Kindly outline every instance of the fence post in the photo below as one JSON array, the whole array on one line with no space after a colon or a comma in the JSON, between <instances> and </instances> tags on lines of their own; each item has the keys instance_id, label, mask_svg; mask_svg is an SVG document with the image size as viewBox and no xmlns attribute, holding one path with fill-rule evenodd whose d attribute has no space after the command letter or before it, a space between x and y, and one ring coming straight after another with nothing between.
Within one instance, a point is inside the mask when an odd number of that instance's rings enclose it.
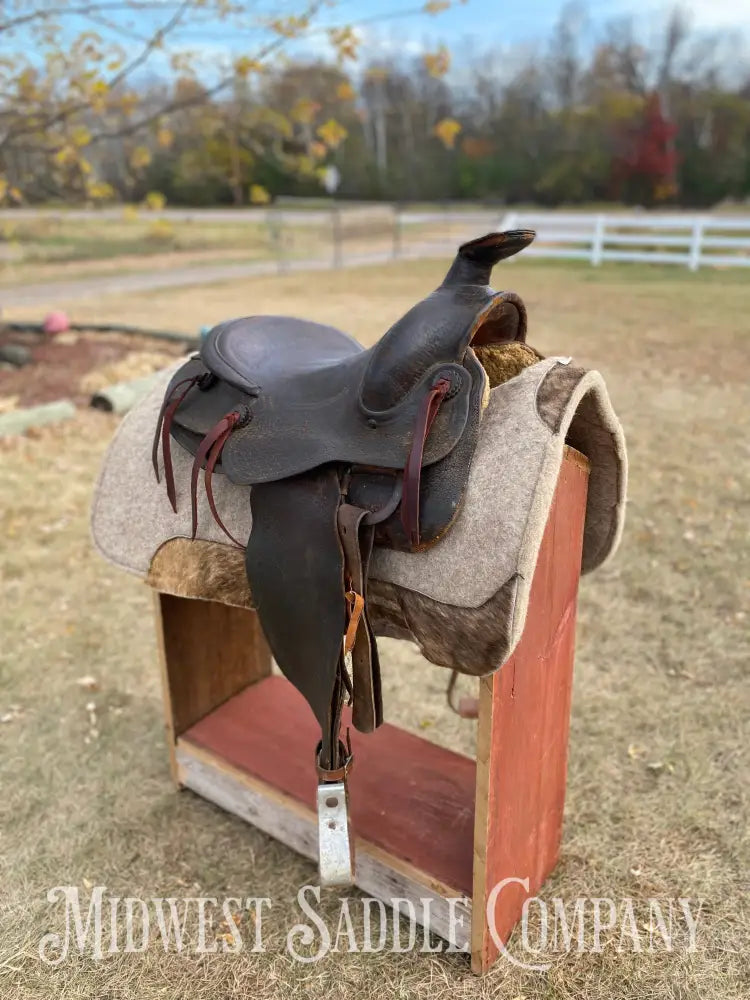
<instances>
[{"instance_id":1,"label":"fence post","mask_svg":"<svg viewBox=\"0 0 750 1000\"><path fill-rule=\"evenodd\" d=\"M604 237L606 225L606 220L604 215L600 213L596 215L592 242L591 251L591 266L599 266L602 262Z\"/></svg>"},{"instance_id":2,"label":"fence post","mask_svg":"<svg viewBox=\"0 0 750 1000\"><path fill-rule=\"evenodd\" d=\"M282 214L280 210L272 209L267 212L267 223L269 231L270 241L276 257L278 273L282 273L285 269L284 264L283 234L282 227Z\"/></svg>"},{"instance_id":3,"label":"fence post","mask_svg":"<svg viewBox=\"0 0 750 1000\"><path fill-rule=\"evenodd\" d=\"M704 224L703 218L697 218L693 221L692 232L688 261L688 266L691 271L695 271L700 267L701 259L701 252Z\"/></svg>"},{"instance_id":4,"label":"fence post","mask_svg":"<svg viewBox=\"0 0 750 1000\"><path fill-rule=\"evenodd\" d=\"M333 253L332 260L332 265L334 269L339 269L342 265L342 237L341 216L339 207L334 205L331 210L332 216L331 220L332 224Z\"/></svg>"}]
</instances>

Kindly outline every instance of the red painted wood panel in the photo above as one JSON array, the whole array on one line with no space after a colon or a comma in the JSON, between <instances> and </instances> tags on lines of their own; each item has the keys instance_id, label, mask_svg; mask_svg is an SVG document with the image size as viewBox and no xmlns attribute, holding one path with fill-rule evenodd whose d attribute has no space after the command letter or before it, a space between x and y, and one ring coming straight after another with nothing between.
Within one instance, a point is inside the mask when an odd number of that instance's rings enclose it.
<instances>
[{"instance_id":1,"label":"red painted wood panel","mask_svg":"<svg viewBox=\"0 0 750 1000\"><path fill-rule=\"evenodd\" d=\"M511 883L498 894L495 910L495 925L500 939L505 941L520 917L524 898L535 893L556 864L562 832L574 649L576 608L589 468L582 457L570 452L564 460L534 574L525 631L513 656L490 681L489 728L488 796L484 834L486 857L483 892L479 886L473 906L484 909L493 886L508 878L529 879L529 891ZM486 970L498 956L498 948L485 924L479 965ZM481 845L481 830L476 833Z\"/></svg>"},{"instance_id":2,"label":"red painted wood panel","mask_svg":"<svg viewBox=\"0 0 750 1000\"><path fill-rule=\"evenodd\" d=\"M384 723L375 733L364 735L351 731L355 762L349 781L352 816L356 835L427 873L459 895L471 895L475 776L475 761ZM213 754L230 765L260 779L314 810L317 779L313 764L314 751L320 734L313 716L302 696L283 677L273 676L252 685L191 727L181 738Z\"/></svg>"}]
</instances>

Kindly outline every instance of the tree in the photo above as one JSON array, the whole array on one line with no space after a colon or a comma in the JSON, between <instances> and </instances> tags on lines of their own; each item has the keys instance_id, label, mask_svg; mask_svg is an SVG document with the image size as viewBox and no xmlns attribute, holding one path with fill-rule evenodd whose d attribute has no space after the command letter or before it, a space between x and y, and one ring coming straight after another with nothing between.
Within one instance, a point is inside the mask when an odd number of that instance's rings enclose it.
<instances>
[{"instance_id":1,"label":"tree","mask_svg":"<svg viewBox=\"0 0 750 1000\"><path fill-rule=\"evenodd\" d=\"M675 177L677 161L674 142L677 129L663 114L660 95L656 92L649 96L640 119L631 132L629 148L619 165L620 170L630 188L630 196L647 205L673 197L676 193Z\"/></svg>"},{"instance_id":2,"label":"tree","mask_svg":"<svg viewBox=\"0 0 750 1000\"><path fill-rule=\"evenodd\" d=\"M261 4L211 0L4 0L0 5L0 188L4 201L60 196L99 200L114 194L113 176L120 188L138 189L152 165L174 141L175 125L214 101L222 118L206 141L219 145L210 159L225 158L224 170L236 202L242 201L254 164L270 153L290 155L282 146L300 123L266 114L258 97L264 75L289 42L324 32L340 66L356 58L359 40L353 24L320 28L320 13L335 5L326 0L301 0L299 10L281 17L264 15ZM184 41L184 29L199 33L216 29L262 40L249 52L205 65ZM335 123L323 138L308 136L303 162L334 146ZM146 88L146 72L157 65L166 85ZM425 4L425 14L435 14L451 5L447 2ZM115 147L124 155L116 170L111 167L110 154Z\"/></svg>"}]
</instances>

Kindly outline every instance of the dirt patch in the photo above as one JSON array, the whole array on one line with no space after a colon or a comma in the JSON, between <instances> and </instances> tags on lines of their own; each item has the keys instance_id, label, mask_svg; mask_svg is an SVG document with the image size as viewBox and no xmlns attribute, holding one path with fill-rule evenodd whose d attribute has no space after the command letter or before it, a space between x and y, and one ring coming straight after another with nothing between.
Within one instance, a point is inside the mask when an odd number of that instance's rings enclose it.
<instances>
[{"instance_id":1,"label":"dirt patch","mask_svg":"<svg viewBox=\"0 0 750 1000\"><path fill-rule=\"evenodd\" d=\"M27 407L66 398L81 406L87 405L93 392L113 383L146 375L165 366L185 352L182 345L144 336L90 332L69 332L49 337L33 333L17 333L0 329L0 345L13 344L28 348L32 358L31 363L21 367L6 365L0 366L0 409L4 410Z\"/></svg>"}]
</instances>

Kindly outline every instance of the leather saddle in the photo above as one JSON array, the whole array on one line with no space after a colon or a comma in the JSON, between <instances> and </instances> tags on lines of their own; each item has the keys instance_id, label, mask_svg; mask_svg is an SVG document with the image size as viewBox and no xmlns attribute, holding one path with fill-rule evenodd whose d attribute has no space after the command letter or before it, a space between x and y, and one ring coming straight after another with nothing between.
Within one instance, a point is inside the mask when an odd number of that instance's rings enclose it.
<instances>
[{"instance_id":1,"label":"leather saddle","mask_svg":"<svg viewBox=\"0 0 750 1000\"><path fill-rule=\"evenodd\" d=\"M375 345L366 350L347 334L328 326L291 317L261 316L231 320L213 328L196 356L179 369L168 386L154 439L152 462L158 479L160 443L167 494L176 511L176 494L171 461L171 438L195 456L190 483L194 536L197 528L197 491L202 473L210 511L225 531L210 488L213 474L220 471L236 484L248 485L252 517L250 538L231 540L245 548L247 577L264 632L278 666L307 700L322 729L317 752L321 882L338 885L352 881L351 842L346 809L346 778L353 761L349 744L340 737L342 707L348 700L356 729L372 732L383 720L377 647L367 612L368 563L374 544L414 552L436 543L449 528L460 507L488 393L488 378L478 355L496 346L526 339L526 311L517 294L493 291L488 285L493 265L527 247L535 233L524 230L490 234L462 245L442 284L397 321Z\"/></svg>"}]
</instances>

